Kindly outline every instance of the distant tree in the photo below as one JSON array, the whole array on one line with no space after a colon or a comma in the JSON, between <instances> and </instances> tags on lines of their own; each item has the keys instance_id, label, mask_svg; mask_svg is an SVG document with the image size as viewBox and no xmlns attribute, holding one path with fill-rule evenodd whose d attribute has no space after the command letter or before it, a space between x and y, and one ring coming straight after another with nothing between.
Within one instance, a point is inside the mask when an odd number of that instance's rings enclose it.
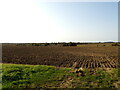
<instances>
[{"instance_id":1,"label":"distant tree","mask_svg":"<svg viewBox=\"0 0 120 90\"><path fill-rule=\"evenodd\" d=\"M113 43L112 46L120 46L120 44L118 43Z\"/></svg>"},{"instance_id":2,"label":"distant tree","mask_svg":"<svg viewBox=\"0 0 120 90\"><path fill-rule=\"evenodd\" d=\"M49 44L50 43L45 43L44 46L48 46Z\"/></svg>"},{"instance_id":3,"label":"distant tree","mask_svg":"<svg viewBox=\"0 0 120 90\"><path fill-rule=\"evenodd\" d=\"M72 42L71 42L67 45L72 46L77 46L77 44Z\"/></svg>"},{"instance_id":4,"label":"distant tree","mask_svg":"<svg viewBox=\"0 0 120 90\"><path fill-rule=\"evenodd\" d=\"M68 46L68 44L67 43L63 43L63 46Z\"/></svg>"},{"instance_id":5,"label":"distant tree","mask_svg":"<svg viewBox=\"0 0 120 90\"><path fill-rule=\"evenodd\" d=\"M68 43L63 43L63 46L77 46L77 43L70 42Z\"/></svg>"},{"instance_id":6,"label":"distant tree","mask_svg":"<svg viewBox=\"0 0 120 90\"><path fill-rule=\"evenodd\" d=\"M38 43L32 43L32 46L40 46L42 44Z\"/></svg>"}]
</instances>

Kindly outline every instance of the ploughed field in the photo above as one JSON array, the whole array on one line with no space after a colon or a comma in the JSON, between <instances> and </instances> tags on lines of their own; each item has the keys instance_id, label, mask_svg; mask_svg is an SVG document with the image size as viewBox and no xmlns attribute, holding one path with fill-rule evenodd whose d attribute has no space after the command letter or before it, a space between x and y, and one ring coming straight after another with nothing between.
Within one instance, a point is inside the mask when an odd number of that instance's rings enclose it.
<instances>
[{"instance_id":1,"label":"ploughed field","mask_svg":"<svg viewBox=\"0 0 120 90\"><path fill-rule=\"evenodd\" d=\"M78 68L82 67L83 68L117 68L118 66L118 47L116 46L93 46L85 45L75 46L60 46L62 47L58 46L24 46L8 45L4 45L3 43L2 50L2 63L6 63L23 64L41 65L51 65L59 67L65 67Z\"/></svg>"}]
</instances>

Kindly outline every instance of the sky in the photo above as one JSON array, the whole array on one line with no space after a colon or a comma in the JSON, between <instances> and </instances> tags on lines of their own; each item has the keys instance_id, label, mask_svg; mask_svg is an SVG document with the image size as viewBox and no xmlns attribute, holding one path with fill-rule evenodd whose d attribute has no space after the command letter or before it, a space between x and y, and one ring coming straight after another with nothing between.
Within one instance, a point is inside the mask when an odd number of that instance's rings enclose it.
<instances>
[{"instance_id":1,"label":"sky","mask_svg":"<svg viewBox=\"0 0 120 90\"><path fill-rule=\"evenodd\" d=\"M43 42L87 42L114 41L118 41L118 3L116 2L41 2L38 0L1 0L0 3L0 13L1 11L0 18L0 29L2 33L0 33L0 42L4 43L8 42L11 43L30 43L34 42L38 43Z\"/></svg>"}]
</instances>

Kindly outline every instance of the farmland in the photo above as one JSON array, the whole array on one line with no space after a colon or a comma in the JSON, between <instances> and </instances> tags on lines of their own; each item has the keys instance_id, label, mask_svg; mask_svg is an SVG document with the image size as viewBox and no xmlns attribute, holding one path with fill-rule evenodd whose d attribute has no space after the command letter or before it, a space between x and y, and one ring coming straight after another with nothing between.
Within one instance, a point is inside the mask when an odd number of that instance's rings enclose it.
<instances>
[{"instance_id":1,"label":"farmland","mask_svg":"<svg viewBox=\"0 0 120 90\"><path fill-rule=\"evenodd\" d=\"M27 44L2 44L2 70L0 74L1 76L2 74L2 87L3 89L14 88L27 88L25 89L32 88L120 88L120 79L119 75L118 62L118 46L115 46L110 43L100 43L102 44L96 43L98 44L83 44L75 46L69 46L69 44L64 44L64 46L58 45L51 45L45 44L45 47L42 43L42 45L36 44L31 45Z\"/></svg>"},{"instance_id":2,"label":"farmland","mask_svg":"<svg viewBox=\"0 0 120 90\"><path fill-rule=\"evenodd\" d=\"M56 46L18 46L13 44L9 45L4 45L3 43L2 50L2 62L5 63L23 64L38 65L50 65L60 67L81 68L79 67L86 68L117 68L118 66L118 47L116 46L111 46L111 44L107 44L107 42L105 45L99 44L91 44L68 47L70 46L60 46L62 47Z\"/></svg>"}]
</instances>

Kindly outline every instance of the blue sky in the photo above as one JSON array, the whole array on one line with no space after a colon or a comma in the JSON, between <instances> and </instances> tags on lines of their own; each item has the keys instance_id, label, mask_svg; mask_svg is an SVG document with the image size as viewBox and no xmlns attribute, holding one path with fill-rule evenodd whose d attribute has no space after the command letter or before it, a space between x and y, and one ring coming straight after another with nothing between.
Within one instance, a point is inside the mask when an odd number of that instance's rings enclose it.
<instances>
[{"instance_id":1,"label":"blue sky","mask_svg":"<svg viewBox=\"0 0 120 90\"><path fill-rule=\"evenodd\" d=\"M7 25L7 29L5 26L3 33L7 32L5 31L9 29L11 30L6 34L10 37L8 38L14 41L11 42L19 42L17 41L24 42L67 42L74 41L72 42L93 41L117 41L118 39L118 3L116 2L42 2L31 0L26 2L22 1L15 1L3 4L2 8L4 8L3 15L3 28L6 24ZM13 34L12 37L9 34L9 32L13 32L18 34ZM25 39L21 40L21 34L23 38ZM6 42L9 41L6 38ZM16 38L16 40L12 39Z\"/></svg>"},{"instance_id":2,"label":"blue sky","mask_svg":"<svg viewBox=\"0 0 120 90\"><path fill-rule=\"evenodd\" d=\"M67 32L66 37L61 40L72 41L108 41L110 40L117 41L118 27L117 21L118 19L118 11L117 3L111 2L73 2L75 3L69 2L70 3L66 2L67 3L63 2L65 3L45 3L39 4L37 5L43 7L46 12L60 25L66 30L62 33ZM56 31L57 33L57 30Z\"/></svg>"}]
</instances>

